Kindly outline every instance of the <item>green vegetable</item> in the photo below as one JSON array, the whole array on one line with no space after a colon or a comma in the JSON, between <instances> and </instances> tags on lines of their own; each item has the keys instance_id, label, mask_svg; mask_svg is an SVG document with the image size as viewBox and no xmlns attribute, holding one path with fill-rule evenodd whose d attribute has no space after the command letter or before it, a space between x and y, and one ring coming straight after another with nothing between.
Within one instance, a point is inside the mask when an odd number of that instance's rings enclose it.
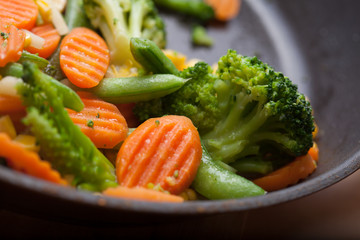
<instances>
[{"instance_id":1,"label":"green vegetable","mask_svg":"<svg viewBox=\"0 0 360 240\"><path fill-rule=\"evenodd\" d=\"M273 171L273 165L271 161L265 161L258 157L259 156L253 156L255 157L250 157L242 159L239 160L229 165L232 167L236 169L238 173L243 174L251 174L256 173L260 174L265 175Z\"/></svg>"},{"instance_id":2,"label":"green vegetable","mask_svg":"<svg viewBox=\"0 0 360 240\"><path fill-rule=\"evenodd\" d=\"M63 95L58 91L58 87L54 84L57 80L48 81L49 76L41 72L34 63L25 62L23 79L25 83L18 85L18 91L22 97L24 102L27 106L27 115L24 120L25 124L29 125L36 138L39 142L43 157L51 162L52 166L60 172L63 176L69 175L74 177L73 184L79 188L94 191L100 191L117 185L113 166L102 154L95 146L88 137L81 132L80 128L75 125L70 118L62 102Z\"/></svg>"},{"instance_id":3,"label":"green vegetable","mask_svg":"<svg viewBox=\"0 0 360 240\"><path fill-rule=\"evenodd\" d=\"M306 154L309 149L313 144L312 137L314 126L311 106L304 96L297 91L297 86L281 73L275 72L273 68L263 63L255 57L251 58L239 55L233 50L229 50L227 55L223 56L218 63L218 70L216 74L212 74L212 70L206 63L199 63L194 67L186 69L179 75L186 79L190 79L182 88L174 93L159 99L148 102L137 104L135 111L142 121L149 117L155 117L170 114L184 115L190 118L198 129L206 147L214 159L228 163L250 156L263 156L267 149L278 149L293 157Z\"/></svg>"},{"instance_id":4,"label":"green vegetable","mask_svg":"<svg viewBox=\"0 0 360 240\"><path fill-rule=\"evenodd\" d=\"M156 75L151 75L139 77L117 78L104 78L99 84L99 85L89 90L96 95L106 101L114 104L121 103L127 103L143 101L147 101L156 98L162 97L171 93L177 90L183 86L186 80L177 76L168 74L154 74Z\"/></svg>"},{"instance_id":5,"label":"green vegetable","mask_svg":"<svg viewBox=\"0 0 360 240\"><path fill-rule=\"evenodd\" d=\"M65 21L70 31L71 30L77 27L81 27L92 28L92 26L85 12L84 5L84 0L67 0L67 3L65 15Z\"/></svg>"},{"instance_id":6,"label":"green vegetable","mask_svg":"<svg viewBox=\"0 0 360 240\"><path fill-rule=\"evenodd\" d=\"M95 28L99 28L107 43L110 50L111 58L113 64L120 65L133 58L130 49L130 37L140 37L154 41L160 48L164 48L166 44L166 38L165 27L152 0L84 0L86 12L92 24Z\"/></svg>"},{"instance_id":7,"label":"green vegetable","mask_svg":"<svg viewBox=\"0 0 360 240\"><path fill-rule=\"evenodd\" d=\"M213 8L211 7L202 0L154 0L154 1L157 6L167 8L167 9L175 11L182 14L189 15L195 17L200 20L205 21L207 21L214 18L215 14Z\"/></svg>"},{"instance_id":8,"label":"green vegetable","mask_svg":"<svg viewBox=\"0 0 360 240\"><path fill-rule=\"evenodd\" d=\"M39 54L33 54L28 52L24 50L18 62L18 63L22 63L26 61L29 61L36 64L41 70L45 69L48 65L50 63L46 59L39 56L37 55Z\"/></svg>"},{"instance_id":9,"label":"green vegetable","mask_svg":"<svg viewBox=\"0 0 360 240\"><path fill-rule=\"evenodd\" d=\"M142 65L146 71L151 72L155 74L172 74L176 75L180 73L179 72L176 67L170 59L166 57L160 48L152 41L147 39L137 38L131 38L130 45L131 51L136 61Z\"/></svg>"},{"instance_id":10,"label":"green vegetable","mask_svg":"<svg viewBox=\"0 0 360 240\"><path fill-rule=\"evenodd\" d=\"M192 187L198 192L204 196L209 199L228 199L250 197L254 196L263 195L266 193L263 189L259 187L250 181L222 167L215 162L214 162L204 146L203 147L203 152L201 162L195 179L192 184Z\"/></svg>"},{"instance_id":11,"label":"green vegetable","mask_svg":"<svg viewBox=\"0 0 360 240\"><path fill-rule=\"evenodd\" d=\"M206 29L202 26L198 25L193 28L192 36L192 40L193 44L201 46L205 46L209 47L213 45L213 39L208 35Z\"/></svg>"},{"instance_id":12,"label":"green vegetable","mask_svg":"<svg viewBox=\"0 0 360 240\"><path fill-rule=\"evenodd\" d=\"M8 76L12 76L16 77L21 78L23 74L23 68L21 64L20 63L16 63L10 62L5 67L1 67L0 70L0 75L3 77Z\"/></svg>"}]
</instances>

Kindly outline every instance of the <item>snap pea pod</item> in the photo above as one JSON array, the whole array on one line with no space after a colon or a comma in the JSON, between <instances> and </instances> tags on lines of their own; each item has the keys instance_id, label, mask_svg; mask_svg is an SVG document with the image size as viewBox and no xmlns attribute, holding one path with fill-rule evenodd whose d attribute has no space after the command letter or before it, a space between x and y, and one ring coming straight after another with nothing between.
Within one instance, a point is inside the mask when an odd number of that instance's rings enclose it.
<instances>
[{"instance_id":1,"label":"snap pea pod","mask_svg":"<svg viewBox=\"0 0 360 240\"><path fill-rule=\"evenodd\" d=\"M68 0L67 3L65 15L65 22L66 22L69 29L70 30L77 27L81 27L92 28L92 26L85 12L84 7L84 1L82 0Z\"/></svg>"},{"instance_id":2,"label":"snap pea pod","mask_svg":"<svg viewBox=\"0 0 360 240\"><path fill-rule=\"evenodd\" d=\"M28 61L34 63L38 66L40 70L43 70L48 66L49 62L45 59L35 54L30 53L26 51L23 51L21 56L18 62L14 63L14 62L9 63L4 67L0 68L0 75L3 76L12 76L16 77L21 78L23 74L23 68L22 63Z\"/></svg>"},{"instance_id":3,"label":"snap pea pod","mask_svg":"<svg viewBox=\"0 0 360 240\"><path fill-rule=\"evenodd\" d=\"M63 102L64 106L71 109L79 112L80 111L84 108L84 105L81 99L77 94L75 94L77 93L67 86L54 79L50 76L41 72L42 71L35 71L33 74L34 77L41 78L44 80L42 81L48 81L51 85L55 87L57 91L57 93L61 95L63 99Z\"/></svg>"},{"instance_id":4,"label":"snap pea pod","mask_svg":"<svg viewBox=\"0 0 360 240\"><path fill-rule=\"evenodd\" d=\"M93 93L97 96L108 102L116 104L121 103L126 103L146 101L162 97L171 93L179 89L185 84L186 80L177 76L169 74L155 74L153 75L143 76L139 77L117 78L105 78L95 87L88 90Z\"/></svg>"},{"instance_id":5,"label":"snap pea pod","mask_svg":"<svg viewBox=\"0 0 360 240\"><path fill-rule=\"evenodd\" d=\"M4 67L0 68L0 75L3 77L7 76L11 76L21 78L23 74L23 66L21 64L17 63L9 63Z\"/></svg>"},{"instance_id":6,"label":"snap pea pod","mask_svg":"<svg viewBox=\"0 0 360 240\"><path fill-rule=\"evenodd\" d=\"M133 55L136 61L142 65L146 71L151 72L155 74L172 74L176 75L180 73L179 72L176 67L171 60L167 57L165 55L159 47L152 41L147 39L139 38L131 38L130 43L130 48Z\"/></svg>"},{"instance_id":7,"label":"snap pea pod","mask_svg":"<svg viewBox=\"0 0 360 240\"><path fill-rule=\"evenodd\" d=\"M202 144L203 149L203 153L200 165L195 179L192 184L192 187L198 192L209 199L228 199L249 197L263 195L267 192L261 188L250 181L222 167L214 162L209 154Z\"/></svg>"},{"instance_id":8,"label":"snap pea pod","mask_svg":"<svg viewBox=\"0 0 360 240\"><path fill-rule=\"evenodd\" d=\"M41 57L36 54L33 54L24 50L18 62L19 63L24 63L25 61L29 61L36 64L40 70L42 70L46 68L48 66L49 62L49 61L44 58Z\"/></svg>"}]
</instances>

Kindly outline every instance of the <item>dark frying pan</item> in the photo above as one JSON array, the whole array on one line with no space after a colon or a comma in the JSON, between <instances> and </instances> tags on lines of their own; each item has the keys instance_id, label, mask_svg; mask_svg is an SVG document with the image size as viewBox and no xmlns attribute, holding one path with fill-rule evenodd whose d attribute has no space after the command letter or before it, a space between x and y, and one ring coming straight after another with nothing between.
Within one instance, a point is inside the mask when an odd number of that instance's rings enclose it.
<instances>
[{"instance_id":1,"label":"dark frying pan","mask_svg":"<svg viewBox=\"0 0 360 240\"><path fill-rule=\"evenodd\" d=\"M318 144L321 152L318 169L306 180L294 186L259 197L232 200L187 202L180 205L150 203L106 198L50 184L0 167L0 206L8 210L52 219L85 223L115 222L140 224L147 221L164 222L178 218L185 218L216 214L225 214L274 205L302 197L323 189L350 175L360 167L360 131L358 127L360 120L360 111L358 107L360 100L359 62L360 46L360 17L358 13L360 2L355 0L338 1L334 0L309 0L297 1L275 0L270 1L250 0L243 2L242 10L238 18L226 24L212 23L209 32L217 41L213 49L193 48L190 44L190 36L189 23L185 18L164 14L167 23L169 43L168 47L187 54L189 58L196 57L214 64L230 47L245 55L256 55L269 64L288 75L311 100L315 113L316 120L320 128Z\"/></svg>"}]
</instances>

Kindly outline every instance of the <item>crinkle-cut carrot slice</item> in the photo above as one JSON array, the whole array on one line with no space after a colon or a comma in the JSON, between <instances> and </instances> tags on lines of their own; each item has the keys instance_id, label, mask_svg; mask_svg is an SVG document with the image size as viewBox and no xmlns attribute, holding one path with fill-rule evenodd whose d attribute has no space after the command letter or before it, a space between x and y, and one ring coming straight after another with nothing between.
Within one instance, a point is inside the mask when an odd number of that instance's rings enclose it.
<instances>
[{"instance_id":1,"label":"crinkle-cut carrot slice","mask_svg":"<svg viewBox=\"0 0 360 240\"><path fill-rule=\"evenodd\" d=\"M306 155L298 157L293 161L287 165L265 176L254 180L254 183L262 188L267 191L272 191L279 190L288 186L295 184L301 180L307 177L317 168L317 164L309 153Z\"/></svg>"},{"instance_id":2,"label":"crinkle-cut carrot slice","mask_svg":"<svg viewBox=\"0 0 360 240\"><path fill-rule=\"evenodd\" d=\"M184 201L184 199L178 196L166 193L140 187L130 188L120 186L115 188L110 188L104 191L103 194L107 196L123 198L136 200L140 200L156 202L180 203Z\"/></svg>"},{"instance_id":3,"label":"crinkle-cut carrot slice","mask_svg":"<svg viewBox=\"0 0 360 240\"><path fill-rule=\"evenodd\" d=\"M127 137L128 129L127 124L125 119L115 105L108 103L93 96L87 93L81 92L78 93L82 100L85 106L81 112L77 112L69 109L68 110L69 115L73 122L80 127L82 132L89 137L96 146L96 147L101 148L109 149L114 147L121 142Z\"/></svg>"},{"instance_id":4,"label":"crinkle-cut carrot slice","mask_svg":"<svg viewBox=\"0 0 360 240\"><path fill-rule=\"evenodd\" d=\"M11 62L15 62L19 60L21 56L24 45L25 40L25 36L24 32L18 29L13 25L3 21L0 18L0 67L4 67L7 63ZM0 8L0 12L1 14L1 10Z\"/></svg>"},{"instance_id":5,"label":"crinkle-cut carrot slice","mask_svg":"<svg viewBox=\"0 0 360 240\"><path fill-rule=\"evenodd\" d=\"M33 0L0 0L0 20L6 22L10 23L20 29L24 29L31 30L35 25L38 14L38 8Z\"/></svg>"},{"instance_id":6,"label":"crinkle-cut carrot slice","mask_svg":"<svg viewBox=\"0 0 360 240\"><path fill-rule=\"evenodd\" d=\"M109 50L104 40L95 32L89 29L80 27L81 28L74 28L62 41L60 47L60 64L61 68L69 80L75 85L81 88L88 88L95 87L103 78L108 68L110 59Z\"/></svg>"},{"instance_id":7,"label":"crinkle-cut carrot slice","mask_svg":"<svg viewBox=\"0 0 360 240\"><path fill-rule=\"evenodd\" d=\"M45 39L45 42L42 48L40 49L30 46L25 49L31 53L35 54L38 53L40 57L47 58L51 56L54 52L58 46L61 38L59 34L52 24L46 24L44 25L38 26L32 29L31 32L44 39Z\"/></svg>"},{"instance_id":8,"label":"crinkle-cut carrot slice","mask_svg":"<svg viewBox=\"0 0 360 240\"><path fill-rule=\"evenodd\" d=\"M6 159L10 167L16 170L38 178L63 185L67 185L67 182L63 179L61 177L59 173L51 168L50 162L42 161L39 156L39 155L35 153L25 149L19 144L11 140L6 133L0 133L0 156Z\"/></svg>"},{"instance_id":9,"label":"crinkle-cut carrot slice","mask_svg":"<svg viewBox=\"0 0 360 240\"><path fill-rule=\"evenodd\" d=\"M121 147L117 157L116 165L116 169L118 181L122 186L129 187L141 186L139 187L159 186L164 190L174 194L179 194L189 187L196 175L197 170L201 160L202 151L199 134L189 118L181 116L170 115L159 118L155 118L147 120L138 127L127 137Z\"/></svg>"}]
</instances>

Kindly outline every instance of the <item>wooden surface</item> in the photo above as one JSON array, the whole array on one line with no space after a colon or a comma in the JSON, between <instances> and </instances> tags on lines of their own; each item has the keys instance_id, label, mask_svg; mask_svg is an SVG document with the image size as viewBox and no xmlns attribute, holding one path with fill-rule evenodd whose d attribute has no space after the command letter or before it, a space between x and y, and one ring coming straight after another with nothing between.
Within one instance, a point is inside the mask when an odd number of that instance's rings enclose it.
<instances>
[{"instance_id":1,"label":"wooden surface","mask_svg":"<svg viewBox=\"0 0 360 240\"><path fill-rule=\"evenodd\" d=\"M341 182L325 190L302 199L264 209L247 212L209 217L199 220L199 219L162 225L136 226L128 226L112 225L99 227L95 225L90 227L77 224L78 225L43 220L9 212L5 210L0 210L0 240L10 237L23 238L33 238L46 237L67 238L71 237L94 239L94 238L113 237L125 239L161 239L171 237L171 239L186 239L193 237L211 239L215 238L222 239L360 239L360 170Z\"/></svg>"}]
</instances>

